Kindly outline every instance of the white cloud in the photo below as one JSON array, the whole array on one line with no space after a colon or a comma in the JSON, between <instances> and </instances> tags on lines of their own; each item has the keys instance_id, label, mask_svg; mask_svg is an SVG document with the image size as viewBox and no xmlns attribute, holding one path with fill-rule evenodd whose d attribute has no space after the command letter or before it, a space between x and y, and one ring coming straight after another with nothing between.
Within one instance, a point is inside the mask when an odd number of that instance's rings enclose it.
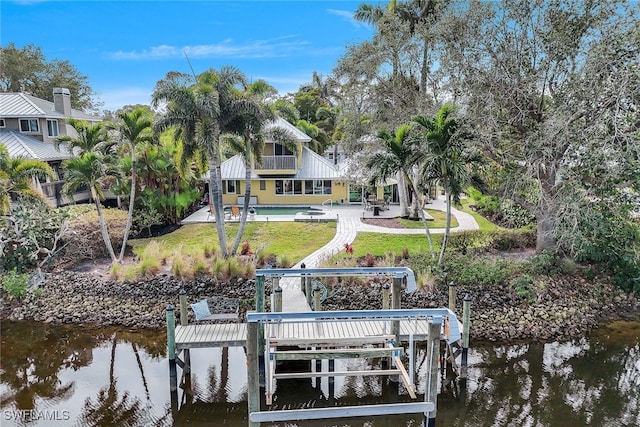
<instances>
[{"instance_id":1,"label":"white cloud","mask_svg":"<svg viewBox=\"0 0 640 427\"><path fill-rule=\"evenodd\" d=\"M106 54L112 59L125 60L133 60L175 58L181 56L185 53L193 58L252 58L283 57L306 48L310 43L303 40L297 40L295 34L271 39L249 41L245 43L239 43L229 38L217 43L178 47L169 45L154 46L140 51L117 51Z\"/></svg>"},{"instance_id":2,"label":"white cloud","mask_svg":"<svg viewBox=\"0 0 640 427\"><path fill-rule=\"evenodd\" d=\"M360 28L367 27L363 23L354 19L354 13L351 11L345 10L331 9L327 9L327 12L331 14L336 15L340 17L344 20L350 23L356 28Z\"/></svg>"}]
</instances>

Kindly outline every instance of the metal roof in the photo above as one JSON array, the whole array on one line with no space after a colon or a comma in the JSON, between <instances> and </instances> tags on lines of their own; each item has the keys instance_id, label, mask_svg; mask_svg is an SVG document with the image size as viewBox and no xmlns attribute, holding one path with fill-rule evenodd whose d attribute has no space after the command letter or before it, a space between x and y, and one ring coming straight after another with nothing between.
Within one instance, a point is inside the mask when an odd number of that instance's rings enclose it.
<instances>
[{"instance_id":1,"label":"metal roof","mask_svg":"<svg viewBox=\"0 0 640 427\"><path fill-rule=\"evenodd\" d=\"M274 120L268 122L264 124L264 130L267 131L275 127L282 129L290 133L300 142L309 142L312 138L281 117L278 117ZM275 142L269 140L266 142Z\"/></svg>"},{"instance_id":2,"label":"metal roof","mask_svg":"<svg viewBox=\"0 0 640 427\"><path fill-rule=\"evenodd\" d=\"M307 147L302 147L302 158L296 174L289 179L341 179L343 176L338 169L334 166L332 162L324 158ZM245 180L245 165L241 155L237 155L222 163L221 168L223 180ZM253 170L251 175L252 179L259 179L260 177ZM204 178L208 180L208 173Z\"/></svg>"},{"instance_id":3,"label":"metal roof","mask_svg":"<svg viewBox=\"0 0 640 427\"><path fill-rule=\"evenodd\" d=\"M5 118L20 118L24 117L37 118L66 119L65 115L55 110L53 102L41 99L25 93L0 93L0 117ZM81 110L71 109L71 117L92 122L102 121L102 118L79 111Z\"/></svg>"},{"instance_id":4,"label":"metal roof","mask_svg":"<svg viewBox=\"0 0 640 427\"><path fill-rule=\"evenodd\" d=\"M22 156L31 159L35 159L43 161L65 160L73 157L66 147L61 146L59 152L52 144L43 142L20 133L20 132L4 129L0 129L0 144L5 145L9 153L9 156L13 158Z\"/></svg>"}]
</instances>

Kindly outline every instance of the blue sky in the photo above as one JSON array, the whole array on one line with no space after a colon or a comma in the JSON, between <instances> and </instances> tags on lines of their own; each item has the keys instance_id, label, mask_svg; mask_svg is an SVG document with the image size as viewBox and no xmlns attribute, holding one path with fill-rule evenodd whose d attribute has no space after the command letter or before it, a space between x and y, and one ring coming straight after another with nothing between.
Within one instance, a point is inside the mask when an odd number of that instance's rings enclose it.
<instances>
[{"instance_id":1,"label":"blue sky","mask_svg":"<svg viewBox=\"0 0 640 427\"><path fill-rule=\"evenodd\" d=\"M295 92L300 85L310 81L314 70L324 75L329 74L348 46L370 38L373 30L364 24L353 20L353 13L361 1L224 1L220 0L180 1L46 1L39 0L11 1L1 0L0 5L0 43L4 46L12 41L20 48L31 43L41 47L47 59L68 60L84 74L104 105L102 109L115 110L124 105L137 103L148 104L154 85L170 71L191 72L185 56L186 52L196 73L227 65L236 66L253 80L262 78L278 89L280 93Z\"/></svg>"}]
</instances>

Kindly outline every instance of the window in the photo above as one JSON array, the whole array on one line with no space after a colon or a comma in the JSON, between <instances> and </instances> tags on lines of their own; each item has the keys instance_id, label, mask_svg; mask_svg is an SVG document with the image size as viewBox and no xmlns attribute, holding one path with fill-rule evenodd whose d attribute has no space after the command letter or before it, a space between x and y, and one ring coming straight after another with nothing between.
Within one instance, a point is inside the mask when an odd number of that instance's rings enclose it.
<instances>
[{"instance_id":1,"label":"window","mask_svg":"<svg viewBox=\"0 0 640 427\"><path fill-rule=\"evenodd\" d=\"M332 194L332 182L329 180L305 180L305 194L310 195L314 194L317 195L328 194Z\"/></svg>"},{"instance_id":2,"label":"window","mask_svg":"<svg viewBox=\"0 0 640 427\"><path fill-rule=\"evenodd\" d=\"M265 191L266 189L266 181L264 180L260 180L260 191Z\"/></svg>"},{"instance_id":3,"label":"window","mask_svg":"<svg viewBox=\"0 0 640 427\"><path fill-rule=\"evenodd\" d=\"M56 120L47 120L48 136L52 137L56 137L59 135L58 126L58 121Z\"/></svg>"},{"instance_id":4,"label":"window","mask_svg":"<svg viewBox=\"0 0 640 427\"><path fill-rule=\"evenodd\" d=\"M276 143L274 149L275 147L275 155L293 155L293 152L286 147L280 144L278 144Z\"/></svg>"},{"instance_id":5,"label":"window","mask_svg":"<svg viewBox=\"0 0 640 427\"><path fill-rule=\"evenodd\" d=\"M240 182L237 180L225 180L223 184L223 193L226 194L239 194L240 192Z\"/></svg>"},{"instance_id":6,"label":"window","mask_svg":"<svg viewBox=\"0 0 640 427\"><path fill-rule=\"evenodd\" d=\"M275 180L275 195L302 195L302 181L298 180L292 180L286 179L288 180Z\"/></svg>"},{"instance_id":7,"label":"window","mask_svg":"<svg viewBox=\"0 0 640 427\"><path fill-rule=\"evenodd\" d=\"M5 120L2 118L0 118L0 128L5 128Z\"/></svg>"},{"instance_id":8,"label":"window","mask_svg":"<svg viewBox=\"0 0 640 427\"><path fill-rule=\"evenodd\" d=\"M39 124L38 119L20 119L20 128L21 132L39 133Z\"/></svg>"}]
</instances>

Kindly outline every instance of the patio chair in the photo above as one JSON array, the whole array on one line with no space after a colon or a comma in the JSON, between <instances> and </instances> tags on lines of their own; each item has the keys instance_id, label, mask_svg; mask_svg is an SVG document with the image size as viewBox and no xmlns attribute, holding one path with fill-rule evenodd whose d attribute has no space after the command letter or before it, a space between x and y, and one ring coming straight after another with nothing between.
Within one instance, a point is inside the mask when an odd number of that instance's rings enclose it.
<instances>
[{"instance_id":1,"label":"patio chair","mask_svg":"<svg viewBox=\"0 0 640 427\"><path fill-rule=\"evenodd\" d=\"M201 324L202 322L224 320L234 321L237 327L240 323L239 310L239 300L235 299L227 299L222 305L223 312L216 312L212 313L207 299L203 299L190 305L195 315L194 330L196 334L198 330L197 325Z\"/></svg>"},{"instance_id":2,"label":"patio chair","mask_svg":"<svg viewBox=\"0 0 640 427\"><path fill-rule=\"evenodd\" d=\"M240 219L241 213L239 206L235 205L231 206L231 218L234 219Z\"/></svg>"}]
</instances>

